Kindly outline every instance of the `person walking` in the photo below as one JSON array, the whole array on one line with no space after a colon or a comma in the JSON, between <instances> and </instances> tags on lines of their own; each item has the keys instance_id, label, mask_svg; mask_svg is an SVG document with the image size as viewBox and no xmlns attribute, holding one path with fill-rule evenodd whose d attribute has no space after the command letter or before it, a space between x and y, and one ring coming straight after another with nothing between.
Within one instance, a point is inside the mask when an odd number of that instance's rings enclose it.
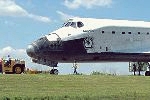
<instances>
[{"instance_id":1,"label":"person walking","mask_svg":"<svg viewBox=\"0 0 150 100\"><path fill-rule=\"evenodd\" d=\"M78 65L76 61L74 61L73 66L74 70L74 74L78 74L77 71Z\"/></svg>"}]
</instances>

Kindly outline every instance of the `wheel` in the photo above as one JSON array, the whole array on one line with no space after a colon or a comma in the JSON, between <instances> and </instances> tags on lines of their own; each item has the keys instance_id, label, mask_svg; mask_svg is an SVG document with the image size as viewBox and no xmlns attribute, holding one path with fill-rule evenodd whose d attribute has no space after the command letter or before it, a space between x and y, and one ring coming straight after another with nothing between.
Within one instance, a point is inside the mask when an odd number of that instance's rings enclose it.
<instances>
[{"instance_id":1,"label":"wheel","mask_svg":"<svg viewBox=\"0 0 150 100\"><path fill-rule=\"evenodd\" d=\"M57 73L59 73L57 69L54 69L54 74L57 75L59 74Z\"/></svg>"},{"instance_id":2,"label":"wheel","mask_svg":"<svg viewBox=\"0 0 150 100\"><path fill-rule=\"evenodd\" d=\"M22 66L18 66L14 67L13 73L14 72L16 74L21 74L23 71L21 67Z\"/></svg>"},{"instance_id":3,"label":"wheel","mask_svg":"<svg viewBox=\"0 0 150 100\"><path fill-rule=\"evenodd\" d=\"M50 74L58 75L58 73L59 73L57 69L52 69L50 72Z\"/></svg>"},{"instance_id":4,"label":"wheel","mask_svg":"<svg viewBox=\"0 0 150 100\"><path fill-rule=\"evenodd\" d=\"M53 74L53 68L50 72L50 74Z\"/></svg>"}]
</instances>

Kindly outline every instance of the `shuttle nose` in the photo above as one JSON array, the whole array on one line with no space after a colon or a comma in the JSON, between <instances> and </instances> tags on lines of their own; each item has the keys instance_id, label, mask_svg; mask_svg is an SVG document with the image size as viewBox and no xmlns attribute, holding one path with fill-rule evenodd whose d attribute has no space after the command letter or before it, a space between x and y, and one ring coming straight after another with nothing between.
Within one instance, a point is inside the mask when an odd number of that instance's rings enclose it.
<instances>
[{"instance_id":1,"label":"shuttle nose","mask_svg":"<svg viewBox=\"0 0 150 100\"><path fill-rule=\"evenodd\" d=\"M27 49L26 50L28 56L33 57L36 55L35 52L35 47L32 45L28 45Z\"/></svg>"}]
</instances>

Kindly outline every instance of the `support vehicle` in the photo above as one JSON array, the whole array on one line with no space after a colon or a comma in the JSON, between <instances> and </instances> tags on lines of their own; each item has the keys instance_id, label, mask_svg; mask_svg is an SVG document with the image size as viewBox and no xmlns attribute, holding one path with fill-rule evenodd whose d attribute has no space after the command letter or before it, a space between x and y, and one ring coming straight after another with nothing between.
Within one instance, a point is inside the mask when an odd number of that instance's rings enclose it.
<instances>
[{"instance_id":1,"label":"support vehicle","mask_svg":"<svg viewBox=\"0 0 150 100\"><path fill-rule=\"evenodd\" d=\"M10 74L20 74L24 72L25 70L25 61L16 59L4 60L6 59L1 59L0 64L0 71L1 73Z\"/></svg>"}]
</instances>

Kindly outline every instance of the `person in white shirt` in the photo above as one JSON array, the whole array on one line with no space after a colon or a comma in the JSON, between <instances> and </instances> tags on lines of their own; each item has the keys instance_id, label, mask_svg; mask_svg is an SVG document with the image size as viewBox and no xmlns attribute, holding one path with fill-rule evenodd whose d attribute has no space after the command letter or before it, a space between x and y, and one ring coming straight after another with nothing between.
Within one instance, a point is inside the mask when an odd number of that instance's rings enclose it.
<instances>
[{"instance_id":1,"label":"person in white shirt","mask_svg":"<svg viewBox=\"0 0 150 100\"><path fill-rule=\"evenodd\" d=\"M76 61L74 61L73 66L74 70L74 74L77 74L77 71L78 65Z\"/></svg>"}]
</instances>

